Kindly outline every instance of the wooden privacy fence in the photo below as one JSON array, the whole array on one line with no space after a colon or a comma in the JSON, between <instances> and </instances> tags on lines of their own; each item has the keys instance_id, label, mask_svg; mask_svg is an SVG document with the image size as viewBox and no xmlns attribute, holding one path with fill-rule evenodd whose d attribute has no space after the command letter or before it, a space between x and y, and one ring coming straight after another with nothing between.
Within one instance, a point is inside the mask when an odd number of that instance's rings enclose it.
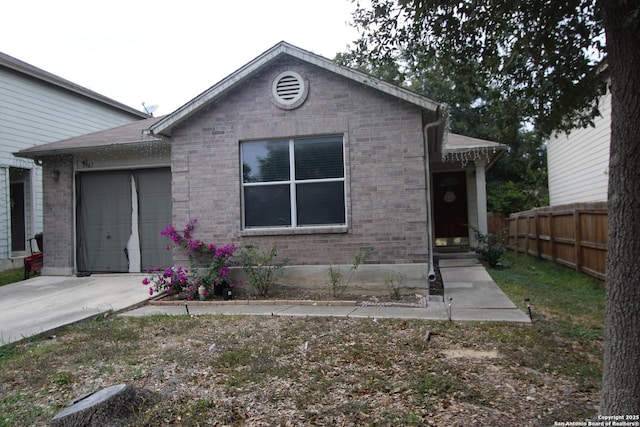
<instances>
[{"instance_id":1,"label":"wooden privacy fence","mask_svg":"<svg viewBox=\"0 0 640 427\"><path fill-rule=\"evenodd\" d=\"M594 202L539 208L528 211L511 214L506 220L508 229L507 236L507 247L512 250L552 261L598 278L604 281L605 273L608 233L608 212L606 202Z\"/></svg>"}]
</instances>

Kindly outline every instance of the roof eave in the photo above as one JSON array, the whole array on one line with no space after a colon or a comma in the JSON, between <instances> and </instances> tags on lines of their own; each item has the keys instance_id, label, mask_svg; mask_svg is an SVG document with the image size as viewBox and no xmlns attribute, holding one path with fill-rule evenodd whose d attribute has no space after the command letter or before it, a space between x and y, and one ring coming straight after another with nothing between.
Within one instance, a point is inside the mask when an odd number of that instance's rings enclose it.
<instances>
[{"instance_id":1,"label":"roof eave","mask_svg":"<svg viewBox=\"0 0 640 427\"><path fill-rule=\"evenodd\" d=\"M462 161L465 162L478 160L484 158L487 160L486 169L488 170L509 148L507 145L499 143L498 144L489 146L460 147L444 149L442 153L443 162L452 161Z\"/></svg>"},{"instance_id":2,"label":"roof eave","mask_svg":"<svg viewBox=\"0 0 640 427\"><path fill-rule=\"evenodd\" d=\"M41 158L55 156L61 156L78 154L90 152L90 153L94 153L99 150L119 148L126 149L148 146L150 144L154 144L171 145L168 140L160 138L154 138L148 140L133 142L108 143L89 147L78 147L76 148L70 147L45 150L28 149L12 153L15 157L31 159L35 160Z\"/></svg>"}]
</instances>

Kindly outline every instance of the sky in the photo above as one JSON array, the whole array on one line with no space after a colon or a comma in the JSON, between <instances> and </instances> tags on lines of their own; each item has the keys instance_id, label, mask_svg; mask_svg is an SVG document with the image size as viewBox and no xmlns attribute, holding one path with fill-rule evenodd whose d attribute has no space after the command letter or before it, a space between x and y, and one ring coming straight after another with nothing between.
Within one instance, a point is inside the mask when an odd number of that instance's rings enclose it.
<instances>
[{"instance_id":1,"label":"sky","mask_svg":"<svg viewBox=\"0 0 640 427\"><path fill-rule=\"evenodd\" d=\"M330 59L337 53L346 51L357 37L357 31L348 24L356 5L349 0L157 0L153 1L141 0L22 0L3 3L0 21L0 51L49 72L134 108L143 111L143 101L147 106L158 105L155 116L169 114L279 42L284 41Z\"/></svg>"}]
</instances>

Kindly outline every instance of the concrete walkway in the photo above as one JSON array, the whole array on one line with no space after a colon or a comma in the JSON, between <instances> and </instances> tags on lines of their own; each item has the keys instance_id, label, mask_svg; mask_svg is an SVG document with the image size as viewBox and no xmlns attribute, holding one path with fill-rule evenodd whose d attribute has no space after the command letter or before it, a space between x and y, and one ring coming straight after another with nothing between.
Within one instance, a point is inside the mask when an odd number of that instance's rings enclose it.
<instances>
[{"instance_id":1,"label":"concrete walkway","mask_svg":"<svg viewBox=\"0 0 640 427\"><path fill-rule=\"evenodd\" d=\"M484 267L476 259L472 259L448 259L439 261L439 266L444 286L444 304L451 305L451 320L456 321L500 321L530 323L529 317L516 307L514 303L506 296L493 280Z\"/></svg>"},{"instance_id":2,"label":"concrete walkway","mask_svg":"<svg viewBox=\"0 0 640 427\"><path fill-rule=\"evenodd\" d=\"M181 302L170 305L147 305L121 314L125 316L143 316L155 314L180 315L188 314L193 315L211 314L216 315L252 315L310 317L324 316L330 317L421 319L425 320L488 321L530 323L529 317L516 307L500 289L476 258L443 260L439 261L440 271L444 282L445 296L428 296L427 307L401 306L360 306L343 304L339 301L330 302L307 302L303 305L294 301L280 302L243 301L241 300L215 304L195 302L186 303Z\"/></svg>"},{"instance_id":3,"label":"concrete walkway","mask_svg":"<svg viewBox=\"0 0 640 427\"><path fill-rule=\"evenodd\" d=\"M49 276L32 278L26 281L0 287L0 345L42 333L110 311L120 312L121 316L143 316L153 314L167 314L171 315L188 314L183 302L177 305L148 305L147 287L141 285L142 274L93 275L86 278ZM237 300L224 304L206 304L194 302L188 305L189 314L253 315L310 317L317 316L368 318L390 318L465 321L490 321L530 323L530 319L510 301L490 277L482 265L474 259L452 259L439 262L445 290L444 297L429 296L426 307L338 305L334 300L325 304L311 302L303 304L293 301L282 303Z\"/></svg>"}]
</instances>

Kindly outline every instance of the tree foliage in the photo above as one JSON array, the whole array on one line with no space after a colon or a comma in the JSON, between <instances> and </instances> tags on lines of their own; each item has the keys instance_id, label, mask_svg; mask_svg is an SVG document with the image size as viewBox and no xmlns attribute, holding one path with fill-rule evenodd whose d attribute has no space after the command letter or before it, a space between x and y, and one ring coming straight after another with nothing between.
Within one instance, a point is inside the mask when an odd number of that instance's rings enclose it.
<instances>
[{"instance_id":1,"label":"tree foliage","mask_svg":"<svg viewBox=\"0 0 640 427\"><path fill-rule=\"evenodd\" d=\"M546 145L538 139L536 133L521 130L512 140L508 141L510 148L487 173L487 207L490 212L499 212L507 214L549 205L549 196L547 174L547 158Z\"/></svg>"},{"instance_id":2,"label":"tree foliage","mask_svg":"<svg viewBox=\"0 0 640 427\"><path fill-rule=\"evenodd\" d=\"M368 37L366 31L364 36L356 42L356 46L348 52L337 55L336 59L338 63L356 68L392 83L402 85L433 99L449 103L452 132L483 139L499 141L510 146L509 150L488 173L488 207L490 211L510 213L548 204L546 149L543 133L531 127L537 121L531 117L531 112L520 107L520 100L511 96L512 91L505 91L497 78L487 79L473 66L460 67L444 54L429 54L429 48L403 40L398 39L395 46L371 46L371 33ZM370 10L369 16L362 8L356 12L356 22L363 24L374 15ZM388 1L382 11L394 7Z\"/></svg>"},{"instance_id":3,"label":"tree foliage","mask_svg":"<svg viewBox=\"0 0 640 427\"><path fill-rule=\"evenodd\" d=\"M602 28L597 7L593 0L569 0L562 2L543 0L516 2L509 0L487 0L469 1L447 0L372 0L366 8L358 2L353 17L353 24L362 31L362 36L356 43L355 51L376 66L400 59L407 69L433 70L435 63L455 93L453 98L463 100L466 95L468 106L476 99L491 99L498 95L504 102L503 114L520 117L522 123L528 123L542 137L548 136L553 132L590 124L598 112L596 100L604 89L604 83L596 71L604 49Z\"/></svg>"}]
</instances>

